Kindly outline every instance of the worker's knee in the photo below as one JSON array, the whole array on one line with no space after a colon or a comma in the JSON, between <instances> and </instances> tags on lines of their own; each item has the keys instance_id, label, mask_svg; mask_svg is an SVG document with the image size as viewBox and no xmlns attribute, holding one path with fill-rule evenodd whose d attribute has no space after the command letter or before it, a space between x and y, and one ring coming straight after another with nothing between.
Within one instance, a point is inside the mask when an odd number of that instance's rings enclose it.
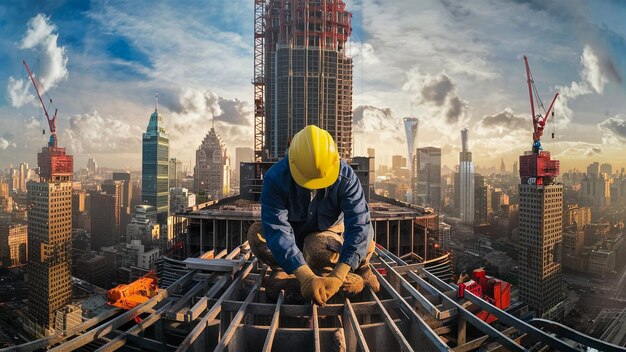
<instances>
[{"instance_id":1,"label":"worker's knee","mask_svg":"<svg viewBox=\"0 0 626 352\"><path fill-rule=\"evenodd\" d=\"M274 268L278 266L263 236L262 226L260 222L254 222L250 227L247 233L247 237L248 243L253 254L263 263L269 266Z\"/></svg>"},{"instance_id":2,"label":"worker's knee","mask_svg":"<svg viewBox=\"0 0 626 352\"><path fill-rule=\"evenodd\" d=\"M343 243L343 238L334 232L328 231L307 235L305 239L303 249L305 260L307 263L313 270L318 272L332 269L339 259L339 257Z\"/></svg>"}]
</instances>

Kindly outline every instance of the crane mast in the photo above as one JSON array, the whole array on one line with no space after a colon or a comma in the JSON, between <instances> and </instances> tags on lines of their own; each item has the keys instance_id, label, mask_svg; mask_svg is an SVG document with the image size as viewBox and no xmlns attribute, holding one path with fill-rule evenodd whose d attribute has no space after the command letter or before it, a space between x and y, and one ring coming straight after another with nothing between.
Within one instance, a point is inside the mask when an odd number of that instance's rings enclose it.
<instances>
[{"instance_id":1,"label":"crane mast","mask_svg":"<svg viewBox=\"0 0 626 352\"><path fill-rule=\"evenodd\" d=\"M527 56L524 56L525 65L531 110L533 127L533 141L532 150L534 154L538 154L542 149L540 141L543 134L543 130L550 113L554 116L554 111L552 110L555 102L559 94L557 91L549 107L545 112L545 116L538 113L536 115L534 101L537 98L542 108L543 106L537 92L528 61Z\"/></svg>"},{"instance_id":2,"label":"crane mast","mask_svg":"<svg viewBox=\"0 0 626 352\"><path fill-rule=\"evenodd\" d=\"M25 67L32 83L35 89L37 95L40 102L48 123L51 135L49 140L48 147L57 147L56 126L56 122L57 114L58 108L57 110L55 106L55 111L53 116L51 119L46 107L40 94L39 87L44 88L42 83L38 79L34 77L28 65L24 59L23 64ZM50 103L52 103L52 99L50 99Z\"/></svg>"},{"instance_id":3,"label":"crane mast","mask_svg":"<svg viewBox=\"0 0 626 352\"><path fill-rule=\"evenodd\" d=\"M261 162L263 158L264 142L265 107L264 103L265 97L265 79L264 75L265 67L264 59L265 51L266 6L267 0L254 0L254 70L252 83L254 86L254 138L255 160Z\"/></svg>"}]
</instances>

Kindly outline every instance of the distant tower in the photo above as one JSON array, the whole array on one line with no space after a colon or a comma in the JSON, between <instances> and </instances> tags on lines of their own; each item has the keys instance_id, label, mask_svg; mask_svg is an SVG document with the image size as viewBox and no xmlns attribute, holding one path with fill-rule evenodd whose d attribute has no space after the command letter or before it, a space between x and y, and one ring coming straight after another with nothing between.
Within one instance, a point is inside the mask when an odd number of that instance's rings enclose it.
<instances>
[{"instance_id":1,"label":"distant tower","mask_svg":"<svg viewBox=\"0 0 626 352\"><path fill-rule=\"evenodd\" d=\"M264 72L265 88L265 147L269 153L269 159L276 160L284 157L291 138L305 126L313 124L328 131L336 143L340 157L350 160L352 152L352 59L346 55L346 43L352 31L351 22L352 14L346 10L346 6L344 0L328 0L323 2L311 0L292 1L276 0L267 0L266 15Z\"/></svg>"},{"instance_id":2,"label":"distant tower","mask_svg":"<svg viewBox=\"0 0 626 352\"><path fill-rule=\"evenodd\" d=\"M155 104L155 111L151 114L147 129L143 135L142 152L142 203L146 205L152 205L156 210L156 221L160 226L161 230L167 232L167 220L169 213L169 140L162 126L162 115L158 113L158 95Z\"/></svg>"},{"instance_id":3,"label":"distant tower","mask_svg":"<svg viewBox=\"0 0 626 352\"><path fill-rule=\"evenodd\" d=\"M92 175L96 173L97 171L97 164L96 160L92 157L91 156L88 160L87 165L87 169L90 175Z\"/></svg>"},{"instance_id":4,"label":"distant tower","mask_svg":"<svg viewBox=\"0 0 626 352\"><path fill-rule=\"evenodd\" d=\"M460 193L459 197L460 201L459 209L460 213L460 218L463 223L469 224L473 224L475 212L474 211L475 188L474 183L474 168L472 160L472 155L468 148L468 130L466 129L461 130L462 150L459 155L459 180L460 184L459 189Z\"/></svg>"},{"instance_id":5,"label":"distant tower","mask_svg":"<svg viewBox=\"0 0 626 352\"><path fill-rule=\"evenodd\" d=\"M410 173L410 184L413 185L415 181L415 172L413 166L414 153L415 149L415 144L417 135L418 127L418 119L411 117L404 117L404 124L407 142L408 152L407 156L408 164L408 169ZM413 202L412 185L408 190L407 199L410 204Z\"/></svg>"},{"instance_id":6,"label":"distant tower","mask_svg":"<svg viewBox=\"0 0 626 352\"><path fill-rule=\"evenodd\" d=\"M525 302L542 317L554 319L560 315L558 307L563 300L561 267L562 237L563 185L556 183L555 179L559 173L559 160L551 160L550 152L540 151L538 154L528 152L520 157L520 171L521 183L519 187L520 202L519 207L519 236L520 250L518 259L520 267L519 273L520 299Z\"/></svg>"},{"instance_id":7,"label":"distant tower","mask_svg":"<svg viewBox=\"0 0 626 352\"><path fill-rule=\"evenodd\" d=\"M500 170L500 174L503 175L506 173L506 169L503 157L501 160Z\"/></svg>"},{"instance_id":8,"label":"distant tower","mask_svg":"<svg viewBox=\"0 0 626 352\"><path fill-rule=\"evenodd\" d=\"M441 148L431 147L426 147L422 148L417 148L415 158L416 162L415 167L417 170L416 190L413 192L414 196L414 203L420 205L432 207L439 211L441 204Z\"/></svg>"},{"instance_id":9,"label":"distant tower","mask_svg":"<svg viewBox=\"0 0 626 352\"><path fill-rule=\"evenodd\" d=\"M47 336L54 333L55 312L70 302L72 292L71 271L72 223L72 189L73 157L66 154L65 149L55 145L44 147L38 155L38 165L40 169L39 181L27 183L29 208L28 215L28 308L29 329L38 337Z\"/></svg>"},{"instance_id":10,"label":"distant tower","mask_svg":"<svg viewBox=\"0 0 626 352\"><path fill-rule=\"evenodd\" d=\"M213 127L207 134L196 152L196 165L194 169L194 178L195 190L199 197L203 195L209 200L214 200L223 198L229 195L229 185L230 167L225 145L222 139L216 132Z\"/></svg>"}]
</instances>

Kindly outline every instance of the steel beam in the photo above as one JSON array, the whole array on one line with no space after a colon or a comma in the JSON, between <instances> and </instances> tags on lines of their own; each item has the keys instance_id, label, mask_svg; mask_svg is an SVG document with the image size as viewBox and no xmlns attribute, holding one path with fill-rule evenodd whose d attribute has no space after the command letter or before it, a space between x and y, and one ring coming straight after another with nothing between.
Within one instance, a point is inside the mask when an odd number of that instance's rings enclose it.
<instances>
[{"instance_id":1,"label":"steel beam","mask_svg":"<svg viewBox=\"0 0 626 352\"><path fill-rule=\"evenodd\" d=\"M152 325L158 321L164 313L168 310L171 305L171 302L168 302L162 307L151 315L132 327L103 346L97 349L96 352L108 352L115 351L125 345L128 335L136 335L143 331L148 327Z\"/></svg>"},{"instance_id":2,"label":"steel beam","mask_svg":"<svg viewBox=\"0 0 626 352\"><path fill-rule=\"evenodd\" d=\"M273 317L269 327L268 333L262 350L264 352L269 352L272 350L273 340L279 325L280 313L281 308L284 298L284 290L281 290L278 297Z\"/></svg>"},{"instance_id":3,"label":"steel beam","mask_svg":"<svg viewBox=\"0 0 626 352\"><path fill-rule=\"evenodd\" d=\"M320 338L319 333L319 326L318 307L316 304L312 304L312 312L311 314L313 326L314 344L314 351L316 352L320 352L321 350Z\"/></svg>"},{"instance_id":4,"label":"steel beam","mask_svg":"<svg viewBox=\"0 0 626 352\"><path fill-rule=\"evenodd\" d=\"M260 288L263 279L267 270L267 266L265 264L263 268L257 278L255 284L249 293L241 307L231 322L228 328L223 335L219 342L214 351L219 352L224 351L232 339L241 322L244 317L247 308L249 304L254 298L257 294Z\"/></svg>"},{"instance_id":5,"label":"steel beam","mask_svg":"<svg viewBox=\"0 0 626 352\"><path fill-rule=\"evenodd\" d=\"M479 318L471 312L465 309L459 304L440 291L439 293L439 297L455 308L464 319L465 320L487 335L494 338L500 343L511 351L525 351L526 349L496 329ZM417 281L424 280L414 272L408 272L408 276Z\"/></svg>"},{"instance_id":6,"label":"steel beam","mask_svg":"<svg viewBox=\"0 0 626 352\"><path fill-rule=\"evenodd\" d=\"M186 337L176 350L178 352L186 351L190 349L193 343L200 335L208 325L211 322L217 317L221 310L221 305L224 300L230 297L237 287L241 284L243 279L247 276L257 263L258 259L254 258L252 262L242 271L240 273L209 311Z\"/></svg>"},{"instance_id":7,"label":"steel beam","mask_svg":"<svg viewBox=\"0 0 626 352\"><path fill-rule=\"evenodd\" d=\"M348 350L355 350L349 345L356 337L356 342L360 349L364 352L369 352L369 348L359 324L355 313L351 306L350 300L347 297L344 304L343 322L344 326L344 331L346 334L346 342Z\"/></svg>"},{"instance_id":8,"label":"steel beam","mask_svg":"<svg viewBox=\"0 0 626 352\"><path fill-rule=\"evenodd\" d=\"M472 293L466 290L464 293L464 298L484 310L497 317L502 324L512 326L522 333L526 333L538 340L542 341L555 349L561 351L579 351L567 343L551 335L540 329L536 328L529 324L492 305L486 301L478 297ZM449 290L458 290L458 287L446 283L431 273L426 269L420 269L427 277L430 281Z\"/></svg>"},{"instance_id":9,"label":"steel beam","mask_svg":"<svg viewBox=\"0 0 626 352\"><path fill-rule=\"evenodd\" d=\"M390 330L396 339L402 350L408 352L413 352L414 351L412 347L406 339L393 319L385 308L376 294L371 287L367 287L369 293L372 298L376 301L378 310Z\"/></svg>"},{"instance_id":10,"label":"steel beam","mask_svg":"<svg viewBox=\"0 0 626 352\"><path fill-rule=\"evenodd\" d=\"M393 298L399 301L401 310L418 328L423 334L427 340L431 342L431 346L423 346L427 350L446 351L450 351L450 349L417 313L409 303L397 291L392 288L388 281L370 264L372 271L377 277L379 282L385 291Z\"/></svg>"}]
</instances>

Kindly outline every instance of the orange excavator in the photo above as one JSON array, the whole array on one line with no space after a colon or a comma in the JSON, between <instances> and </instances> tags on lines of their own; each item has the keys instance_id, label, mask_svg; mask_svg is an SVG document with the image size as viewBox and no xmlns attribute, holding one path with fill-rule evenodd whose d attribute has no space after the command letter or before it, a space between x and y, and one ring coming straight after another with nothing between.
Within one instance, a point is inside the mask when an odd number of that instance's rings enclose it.
<instances>
[{"instance_id":1,"label":"orange excavator","mask_svg":"<svg viewBox=\"0 0 626 352\"><path fill-rule=\"evenodd\" d=\"M158 292L157 280L155 272L152 271L132 283L119 285L107 292L107 304L127 310L129 310L155 296Z\"/></svg>"}]
</instances>

